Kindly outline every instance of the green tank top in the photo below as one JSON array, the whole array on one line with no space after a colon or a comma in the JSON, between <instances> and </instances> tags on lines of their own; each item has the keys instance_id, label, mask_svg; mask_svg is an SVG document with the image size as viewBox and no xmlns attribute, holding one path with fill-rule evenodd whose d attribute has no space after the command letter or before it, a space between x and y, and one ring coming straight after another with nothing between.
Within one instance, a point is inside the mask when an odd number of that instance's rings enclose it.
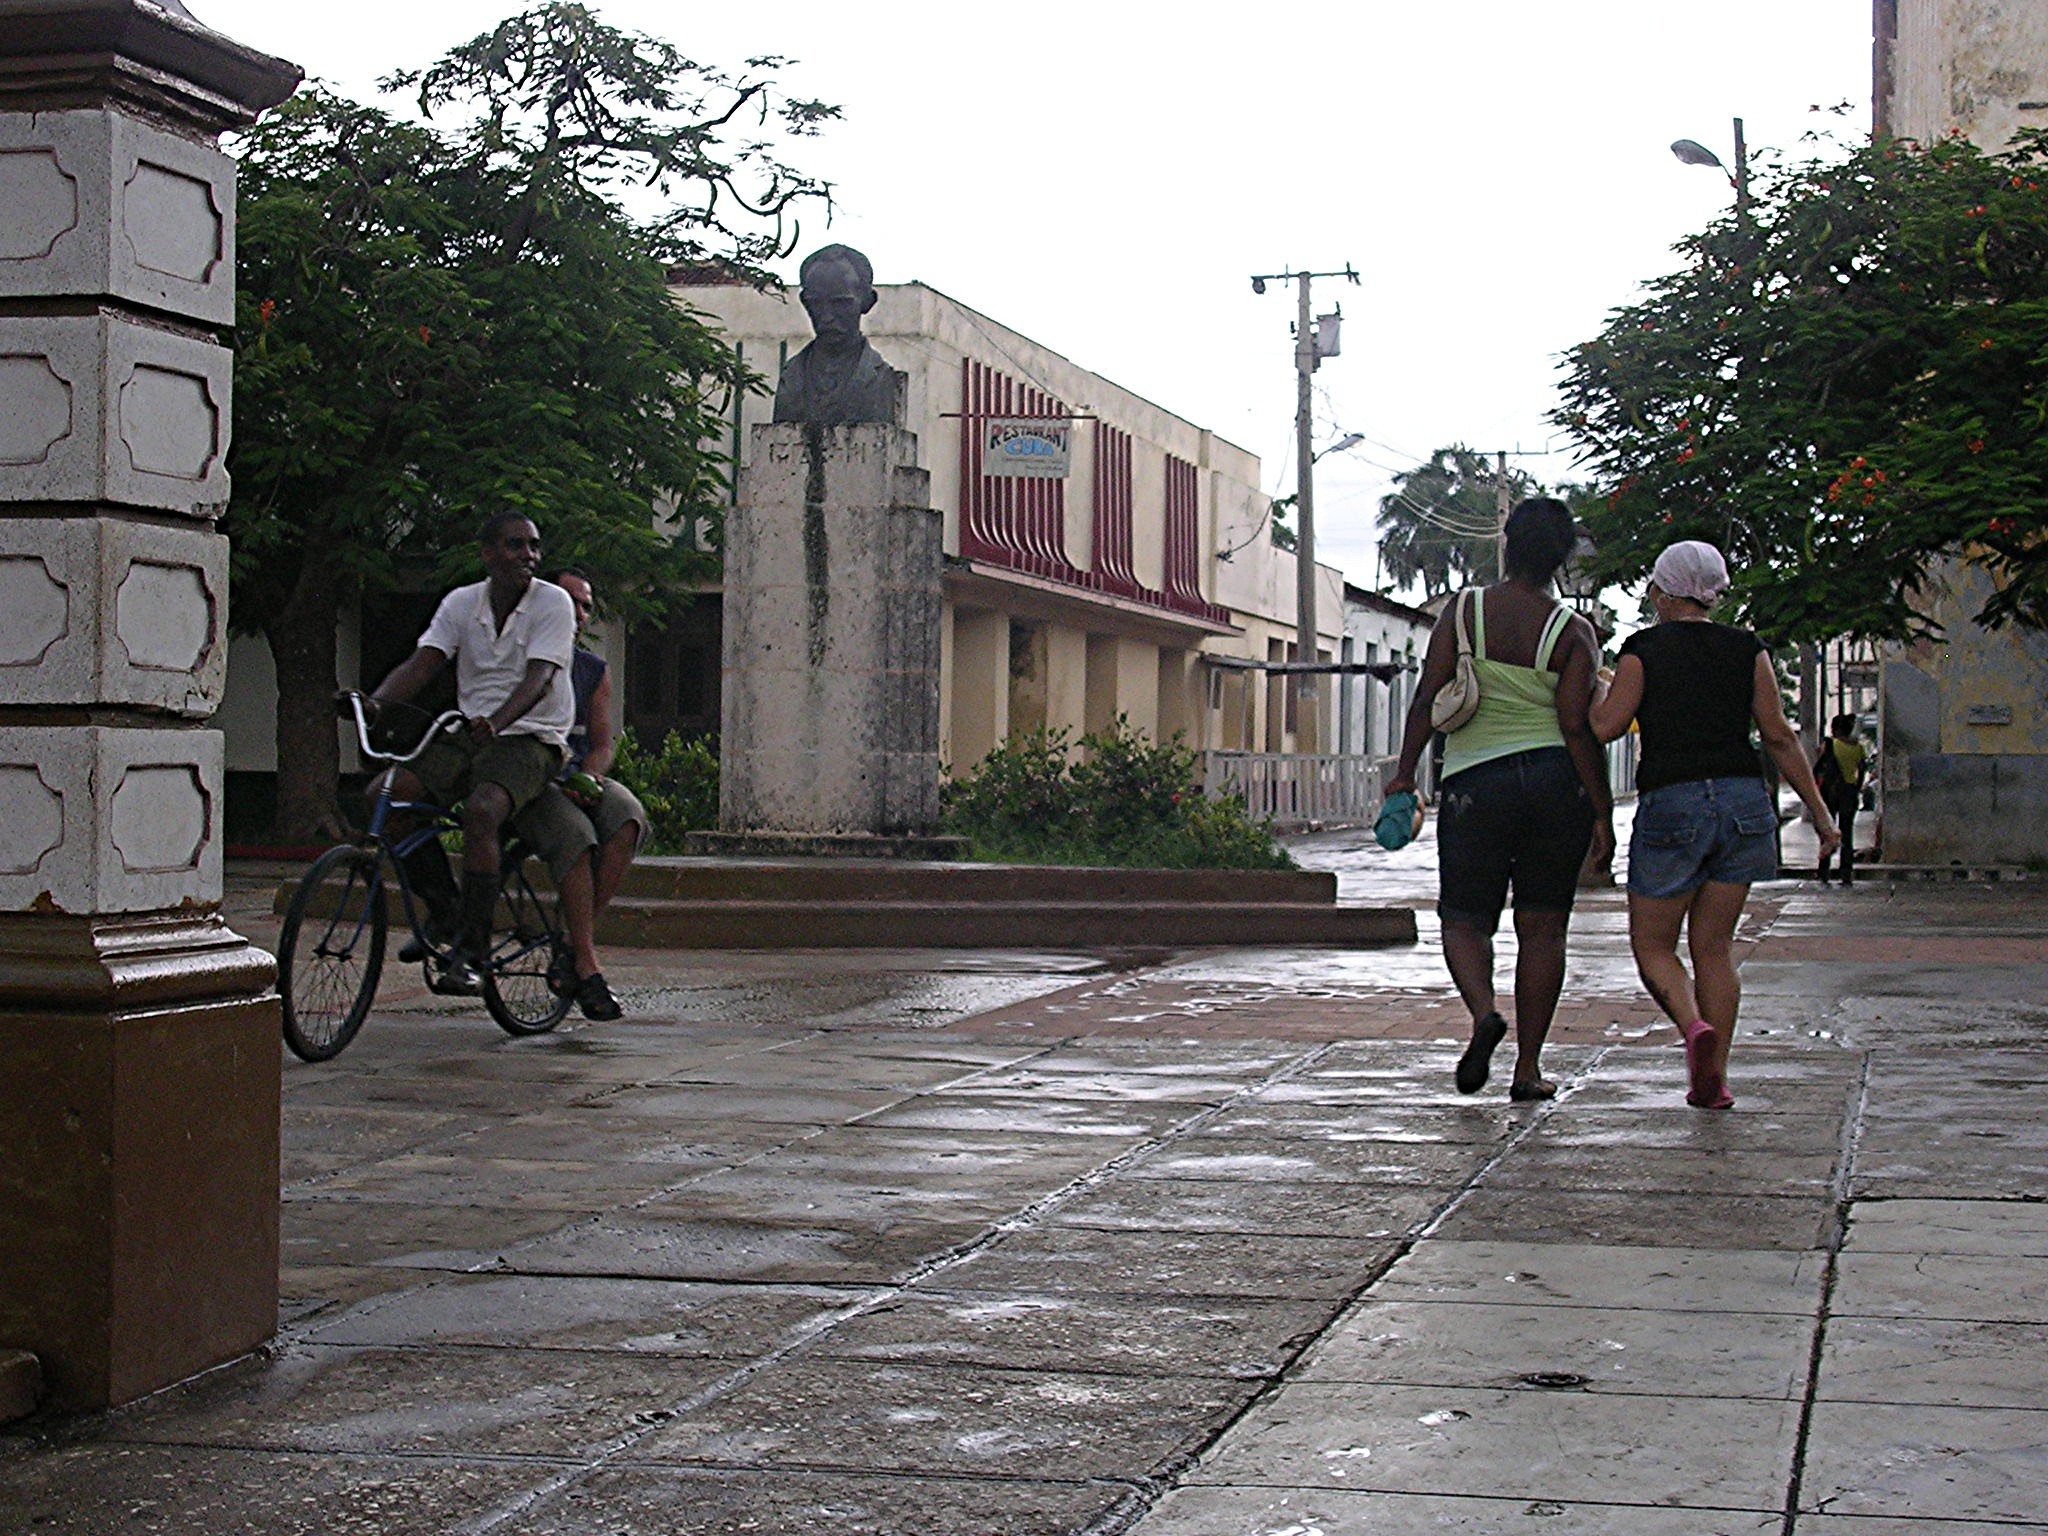
<instances>
[{"instance_id":1,"label":"green tank top","mask_svg":"<svg viewBox=\"0 0 2048 1536\"><path fill-rule=\"evenodd\" d=\"M1543 747L1565 745L1554 702L1559 676L1549 669L1555 647L1572 614L1563 604L1556 605L1540 635L1532 667L1487 660L1484 624L1484 590L1470 598L1471 647L1480 690L1479 708L1463 727L1447 735L1442 770L1444 778L1496 758Z\"/></svg>"}]
</instances>

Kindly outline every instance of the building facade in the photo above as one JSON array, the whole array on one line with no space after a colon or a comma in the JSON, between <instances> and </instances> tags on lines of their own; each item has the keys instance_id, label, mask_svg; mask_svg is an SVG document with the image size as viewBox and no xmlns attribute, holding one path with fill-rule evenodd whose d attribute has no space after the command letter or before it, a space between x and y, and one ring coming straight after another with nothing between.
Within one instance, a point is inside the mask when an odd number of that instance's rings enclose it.
<instances>
[{"instance_id":1,"label":"building facade","mask_svg":"<svg viewBox=\"0 0 2048 1536\"><path fill-rule=\"evenodd\" d=\"M883 285L863 328L875 348L906 377L905 418L944 521L941 753L951 772L965 772L1014 731L1065 729L1074 736L1111 727L1120 717L1156 741L1181 735L1195 748L1287 752L1296 742L1294 693L1275 675L1216 664L1222 658L1282 663L1295 659L1295 558L1270 540L1270 509L1256 456L921 283ZM810 324L794 295L730 285L679 282L676 299L712 320L765 382L732 405L730 452L743 455L751 426L769 419L781 365L811 340ZM708 604L660 629L635 631L625 658L625 717L644 734L692 714L716 724ZM991 474L989 421L1027 416L1066 428L1071 462L1064 477L1010 478ZM1317 660L1336 661L1344 638L1341 577L1320 566ZM1320 740L1331 741L1336 687L1324 681Z\"/></svg>"},{"instance_id":2,"label":"building facade","mask_svg":"<svg viewBox=\"0 0 2048 1536\"><path fill-rule=\"evenodd\" d=\"M2048 635L2014 627L1988 632L1971 621L1991 592L1989 573L1965 560L1947 560L1934 567L1924 608L1940 629L1939 641L1883 648L1878 661L1882 858L1902 864L2017 863L2048 859ZM1874 122L1878 132L1926 141L1960 130L1989 151L2002 148L2018 128L2048 126L2048 6L2040 0L1876 0Z\"/></svg>"}]
</instances>

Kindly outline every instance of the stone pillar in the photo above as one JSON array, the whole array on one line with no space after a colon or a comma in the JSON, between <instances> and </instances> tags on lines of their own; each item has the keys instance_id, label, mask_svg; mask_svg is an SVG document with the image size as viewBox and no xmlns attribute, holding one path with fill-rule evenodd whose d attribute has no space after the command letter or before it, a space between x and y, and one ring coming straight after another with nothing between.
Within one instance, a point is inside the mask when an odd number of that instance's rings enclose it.
<instances>
[{"instance_id":1,"label":"stone pillar","mask_svg":"<svg viewBox=\"0 0 2048 1536\"><path fill-rule=\"evenodd\" d=\"M915 437L894 425L756 425L725 540L720 834L693 839L692 848L708 852L796 852L942 855L950 850L937 838L942 518L929 504L928 474L915 467Z\"/></svg>"},{"instance_id":2,"label":"stone pillar","mask_svg":"<svg viewBox=\"0 0 2048 1536\"><path fill-rule=\"evenodd\" d=\"M225 678L227 546L212 526L227 502L231 355L215 338L234 318L234 168L214 139L290 94L299 71L211 34L172 0L0 0L0 883L0 1345L38 1355L51 1407L76 1410L119 1403L254 1348L275 1331L279 1034L272 961L221 922L221 736L207 728Z\"/></svg>"}]
</instances>

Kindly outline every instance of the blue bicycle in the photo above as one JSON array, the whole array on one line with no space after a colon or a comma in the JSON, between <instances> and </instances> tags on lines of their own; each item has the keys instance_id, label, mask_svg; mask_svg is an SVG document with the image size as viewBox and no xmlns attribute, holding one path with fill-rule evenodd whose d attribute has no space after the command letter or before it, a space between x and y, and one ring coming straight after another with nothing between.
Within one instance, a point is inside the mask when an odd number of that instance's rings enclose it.
<instances>
[{"instance_id":1,"label":"blue bicycle","mask_svg":"<svg viewBox=\"0 0 2048 1536\"><path fill-rule=\"evenodd\" d=\"M373 806L369 825L361 841L331 847L312 864L289 903L280 934L278 960L285 1043L307 1062L330 1061L354 1038L370 1011L381 975L394 906L410 931L429 987L437 992L450 947L431 932L407 874L407 856L462 826L456 811L436 804L395 800L387 774ZM502 884L488 959L479 969L484 1006L503 1030L517 1037L554 1029L569 1010L574 968L556 903L537 892L527 873L528 851L508 829L501 853ZM434 717L406 705L378 705L374 725L359 693L344 694L365 760L395 766L413 762L440 734L464 729L464 717L453 710ZM418 819L412 830L394 834L389 828L393 815ZM393 736L420 732L408 751L398 751Z\"/></svg>"}]
</instances>

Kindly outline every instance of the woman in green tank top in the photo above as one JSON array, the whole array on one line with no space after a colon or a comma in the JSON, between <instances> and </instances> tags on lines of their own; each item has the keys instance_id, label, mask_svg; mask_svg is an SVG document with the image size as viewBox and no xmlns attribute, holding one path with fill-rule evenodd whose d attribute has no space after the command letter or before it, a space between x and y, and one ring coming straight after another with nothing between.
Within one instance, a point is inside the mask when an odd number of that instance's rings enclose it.
<instances>
[{"instance_id":1,"label":"woman in green tank top","mask_svg":"<svg viewBox=\"0 0 2048 1536\"><path fill-rule=\"evenodd\" d=\"M1480 705L1467 721L1447 734L1438 802L1439 912L1446 964L1472 1019L1471 1037L1454 1076L1459 1092L1476 1092L1489 1077L1491 1055L1510 1027L1497 1008L1493 937L1511 888L1518 945L1515 988L1517 1058L1509 1096L1518 1101L1550 1098L1556 1089L1540 1075L1540 1054L1562 990L1568 920L1589 848L1603 866L1613 854L1612 806L1604 757L1587 722L1599 645L1590 624L1554 601L1550 583L1577 543L1577 527L1562 502L1537 497L1518 505L1505 527L1505 581L1455 597L1437 621L1408 718L1400 759L1386 792L1413 791L1416 767L1433 734L1431 707L1456 670L1463 628L1479 685Z\"/></svg>"}]
</instances>

